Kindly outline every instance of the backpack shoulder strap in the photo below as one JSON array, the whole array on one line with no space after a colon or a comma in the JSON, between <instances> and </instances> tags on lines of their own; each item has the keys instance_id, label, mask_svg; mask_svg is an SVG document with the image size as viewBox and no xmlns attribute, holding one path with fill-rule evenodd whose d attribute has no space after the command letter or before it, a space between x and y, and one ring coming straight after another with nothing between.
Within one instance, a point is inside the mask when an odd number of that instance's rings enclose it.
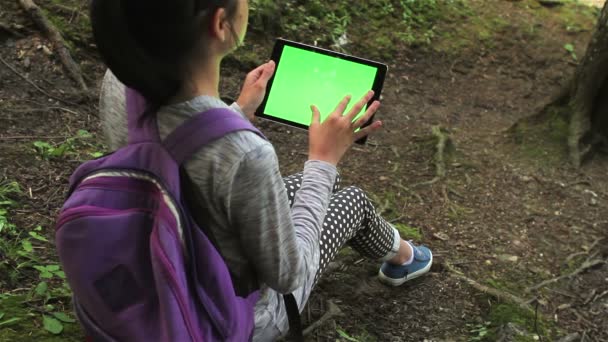
<instances>
[{"instance_id":1,"label":"backpack shoulder strap","mask_svg":"<svg viewBox=\"0 0 608 342\"><path fill-rule=\"evenodd\" d=\"M220 138L229 133L242 130L252 131L265 139L264 135L258 130L247 120L230 109L226 108L216 108L198 114L187 120L166 137L163 143L168 152L172 155L175 161L180 165L186 161L199 149L204 145Z\"/></svg>"}]
</instances>

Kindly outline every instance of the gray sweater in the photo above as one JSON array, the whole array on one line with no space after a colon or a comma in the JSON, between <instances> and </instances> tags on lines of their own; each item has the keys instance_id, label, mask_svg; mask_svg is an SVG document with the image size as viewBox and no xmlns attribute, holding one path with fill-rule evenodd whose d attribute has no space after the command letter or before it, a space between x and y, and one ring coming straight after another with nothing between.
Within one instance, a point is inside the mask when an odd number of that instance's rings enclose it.
<instances>
[{"instance_id":1,"label":"gray sweater","mask_svg":"<svg viewBox=\"0 0 608 342\"><path fill-rule=\"evenodd\" d=\"M268 341L286 332L287 322L285 309L279 293L294 293L302 309L310 293L319 263L319 241L320 229L328 206L337 172L333 165L320 161L309 161L305 163L302 185L296 195L293 207L289 207L286 191L279 169L277 156L271 144L252 132L243 131L230 134L202 148L186 165L186 169L197 186L204 202L200 206L208 209L205 225L215 236L219 250L231 271L238 275L256 275L262 286L262 295L255 308L255 340ZM100 112L103 130L110 148L116 149L126 144L127 133L124 86L108 71L103 80L100 102ZM164 107L159 111L157 119L161 138L165 138L168 134L191 116L212 108L229 107L219 99L207 96L200 96L189 101ZM231 108L243 115L238 105L232 104Z\"/></svg>"}]
</instances>

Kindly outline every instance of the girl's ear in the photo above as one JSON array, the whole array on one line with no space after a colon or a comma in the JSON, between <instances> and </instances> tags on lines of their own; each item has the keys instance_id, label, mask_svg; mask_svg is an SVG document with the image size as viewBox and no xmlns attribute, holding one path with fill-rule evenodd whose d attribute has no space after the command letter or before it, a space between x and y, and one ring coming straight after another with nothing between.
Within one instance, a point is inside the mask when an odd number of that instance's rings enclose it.
<instances>
[{"instance_id":1,"label":"girl's ear","mask_svg":"<svg viewBox=\"0 0 608 342\"><path fill-rule=\"evenodd\" d=\"M218 8L213 15L211 22L210 33L211 36L216 38L223 43L229 35L229 24L226 16L226 12L224 8Z\"/></svg>"}]
</instances>

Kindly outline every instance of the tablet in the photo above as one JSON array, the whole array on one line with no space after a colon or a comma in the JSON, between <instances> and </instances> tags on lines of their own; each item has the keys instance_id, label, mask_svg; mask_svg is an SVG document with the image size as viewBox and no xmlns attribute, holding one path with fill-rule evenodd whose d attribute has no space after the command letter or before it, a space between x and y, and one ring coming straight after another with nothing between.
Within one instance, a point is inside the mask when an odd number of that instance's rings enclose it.
<instances>
[{"instance_id":1,"label":"tablet","mask_svg":"<svg viewBox=\"0 0 608 342\"><path fill-rule=\"evenodd\" d=\"M299 128L307 129L310 125L312 114L310 106L314 104L319 108L322 121L332 112L340 101L347 95L353 95L346 112L362 97L370 90L374 90L375 94L365 108L380 97L385 77L388 69L385 64L316 47L282 39L278 39L273 49L272 58L276 64L275 74L269 81L265 98L256 113L257 116ZM356 117L362 116L365 112L364 108ZM372 117L366 125L372 122Z\"/></svg>"}]
</instances>

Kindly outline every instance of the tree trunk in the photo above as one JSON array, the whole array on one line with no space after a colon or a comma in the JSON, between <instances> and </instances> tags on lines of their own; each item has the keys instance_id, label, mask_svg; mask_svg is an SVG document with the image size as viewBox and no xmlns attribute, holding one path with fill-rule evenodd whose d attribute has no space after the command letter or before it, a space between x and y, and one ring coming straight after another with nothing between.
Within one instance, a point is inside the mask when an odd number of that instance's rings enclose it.
<instances>
[{"instance_id":1,"label":"tree trunk","mask_svg":"<svg viewBox=\"0 0 608 342\"><path fill-rule=\"evenodd\" d=\"M570 121L568 143L570 157L574 166L579 167L584 158L601 142L605 142L608 135L608 14L608 1L602 9L596 29L589 44L585 55L578 66L568 95L569 99L568 105L570 112Z\"/></svg>"}]
</instances>

